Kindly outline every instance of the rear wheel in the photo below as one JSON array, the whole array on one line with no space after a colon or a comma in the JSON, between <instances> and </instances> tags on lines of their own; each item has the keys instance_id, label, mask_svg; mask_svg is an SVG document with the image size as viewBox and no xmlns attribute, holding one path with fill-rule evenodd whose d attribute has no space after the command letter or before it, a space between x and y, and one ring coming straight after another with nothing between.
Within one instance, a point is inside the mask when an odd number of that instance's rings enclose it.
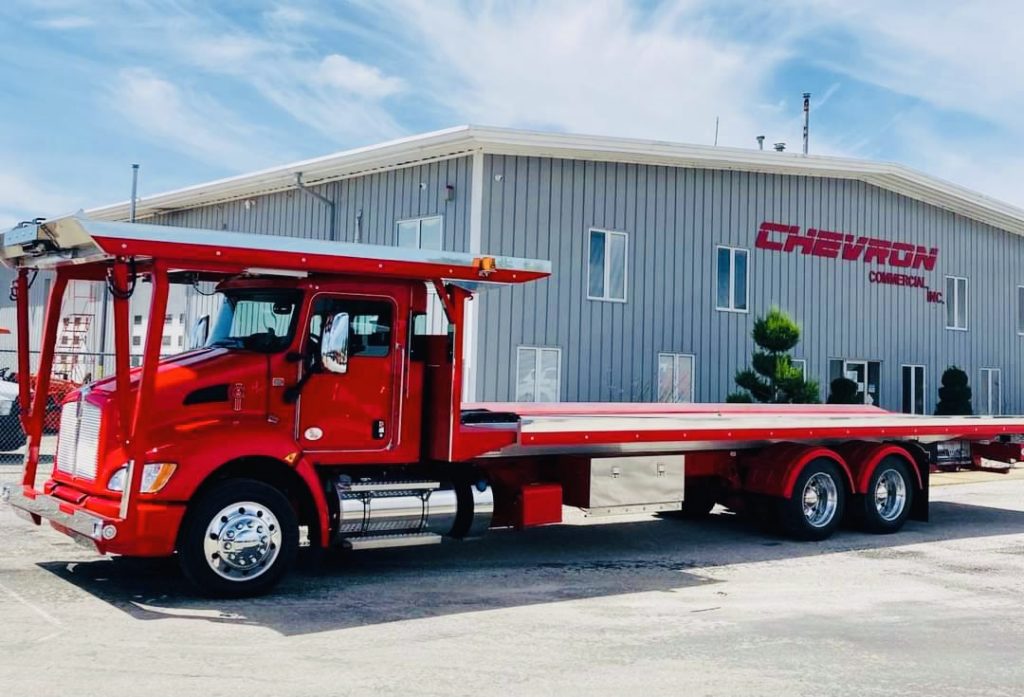
<instances>
[{"instance_id":1,"label":"rear wheel","mask_svg":"<svg viewBox=\"0 0 1024 697\"><path fill-rule=\"evenodd\" d=\"M863 530L877 534L888 534L900 531L909 515L914 493L910 471L906 461L896 456L887 456L880 461L871 476L865 495L859 497L857 516Z\"/></svg>"},{"instance_id":2,"label":"rear wheel","mask_svg":"<svg viewBox=\"0 0 1024 697\"><path fill-rule=\"evenodd\" d=\"M200 592L211 595L240 597L258 594L268 590L277 583L294 563L298 546L298 524L296 514L288 500L280 491L265 483L248 479L231 479L216 485L195 501L184 521L178 544L179 562L185 576Z\"/></svg>"},{"instance_id":3,"label":"rear wheel","mask_svg":"<svg viewBox=\"0 0 1024 697\"><path fill-rule=\"evenodd\" d=\"M833 534L841 522L845 503L845 487L839 467L828 458L818 458L806 464L797 479L790 497L782 500L779 505L780 521L785 532L794 538L806 540L825 540Z\"/></svg>"}]
</instances>

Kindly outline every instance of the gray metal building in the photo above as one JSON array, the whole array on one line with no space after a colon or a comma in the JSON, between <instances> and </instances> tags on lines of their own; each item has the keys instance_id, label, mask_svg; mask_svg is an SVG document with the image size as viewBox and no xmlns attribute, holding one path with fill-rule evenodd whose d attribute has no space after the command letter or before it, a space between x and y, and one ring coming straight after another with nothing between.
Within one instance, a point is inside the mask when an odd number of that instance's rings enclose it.
<instances>
[{"instance_id":1,"label":"gray metal building","mask_svg":"<svg viewBox=\"0 0 1024 697\"><path fill-rule=\"evenodd\" d=\"M734 372L748 364L753 345L750 334L755 318L776 305L800 322L804 337L794 353L809 376L820 380L823 400L830 379L843 374L858 382L864 400L894 410L933 412L941 373L948 365L959 365L971 375L976 413L1024 413L1024 211L898 165L784 153L462 126L141 199L138 219L172 225L546 258L553 262L553 278L521 288L490 289L472 303L467 366L468 394L475 400L642 401L721 401L733 389ZM193 318L210 310L207 300L190 292L172 312ZM128 203L88 211L97 218L127 219ZM309 192L297 187L298 171Z\"/></svg>"}]
</instances>

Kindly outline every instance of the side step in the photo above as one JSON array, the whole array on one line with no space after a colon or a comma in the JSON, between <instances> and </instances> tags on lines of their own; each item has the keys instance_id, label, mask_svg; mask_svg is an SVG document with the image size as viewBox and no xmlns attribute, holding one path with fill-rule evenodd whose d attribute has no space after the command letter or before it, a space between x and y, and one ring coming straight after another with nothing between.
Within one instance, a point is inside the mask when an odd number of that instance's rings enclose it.
<instances>
[{"instance_id":1,"label":"side step","mask_svg":"<svg viewBox=\"0 0 1024 697\"><path fill-rule=\"evenodd\" d=\"M344 547L354 550L376 549L396 547L406 547L439 544L442 540L442 535L428 532L408 534L388 534L345 538L343 542Z\"/></svg>"}]
</instances>

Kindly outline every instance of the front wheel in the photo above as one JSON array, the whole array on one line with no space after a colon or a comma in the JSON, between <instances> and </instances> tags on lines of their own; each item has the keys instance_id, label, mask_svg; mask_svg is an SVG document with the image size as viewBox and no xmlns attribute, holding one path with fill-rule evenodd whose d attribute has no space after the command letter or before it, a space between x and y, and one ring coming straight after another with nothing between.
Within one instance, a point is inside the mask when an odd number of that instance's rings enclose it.
<instances>
[{"instance_id":1,"label":"front wheel","mask_svg":"<svg viewBox=\"0 0 1024 697\"><path fill-rule=\"evenodd\" d=\"M262 482L248 479L232 479L217 484L194 502L183 523L178 545L179 563L186 578L201 592L209 595L238 597L255 595L267 591L280 580L294 563L298 547L298 523L296 514L288 500L279 490Z\"/></svg>"},{"instance_id":2,"label":"front wheel","mask_svg":"<svg viewBox=\"0 0 1024 697\"><path fill-rule=\"evenodd\" d=\"M827 458L818 458L806 464L797 479L791 495L780 502L780 520L785 531L794 538L805 540L824 540L831 536L841 523L845 501L845 487L839 467Z\"/></svg>"}]
</instances>

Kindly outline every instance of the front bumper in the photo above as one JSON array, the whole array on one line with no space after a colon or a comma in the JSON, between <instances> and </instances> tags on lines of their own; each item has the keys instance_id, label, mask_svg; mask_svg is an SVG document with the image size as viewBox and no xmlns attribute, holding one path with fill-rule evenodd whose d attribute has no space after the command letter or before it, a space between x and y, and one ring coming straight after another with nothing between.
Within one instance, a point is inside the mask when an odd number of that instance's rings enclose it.
<instances>
[{"instance_id":1,"label":"front bumper","mask_svg":"<svg viewBox=\"0 0 1024 697\"><path fill-rule=\"evenodd\" d=\"M115 539L117 532L116 521L101 517L53 497L30 490L33 494L26 494L25 489L19 489L4 485L0 490L0 500L11 505L19 516L38 524L45 519L58 526L74 536L84 537L98 546L102 541Z\"/></svg>"},{"instance_id":2,"label":"front bumper","mask_svg":"<svg viewBox=\"0 0 1024 697\"><path fill-rule=\"evenodd\" d=\"M8 503L19 516L38 524L46 520L57 530L70 536L78 542L99 552L137 556L165 556L173 554L178 527L184 514L184 505L166 503L138 503L132 521L117 518L117 501L86 496L79 505L23 486L2 486L0 490L0 501Z\"/></svg>"}]
</instances>

